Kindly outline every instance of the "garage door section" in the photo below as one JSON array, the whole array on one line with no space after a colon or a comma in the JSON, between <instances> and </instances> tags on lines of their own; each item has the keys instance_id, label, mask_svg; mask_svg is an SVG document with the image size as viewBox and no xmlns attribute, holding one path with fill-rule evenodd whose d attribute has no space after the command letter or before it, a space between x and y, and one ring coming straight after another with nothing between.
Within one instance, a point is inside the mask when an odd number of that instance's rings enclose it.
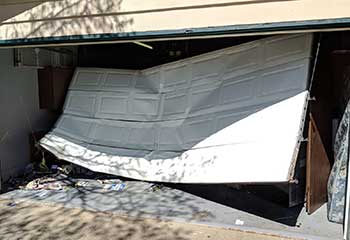
<instances>
[{"instance_id":1,"label":"garage door section","mask_svg":"<svg viewBox=\"0 0 350 240\"><path fill-rule=\"evenodd\" d=\"M92 170L143 180L154 181L192 183L274 182L281 182L290 180L300 141L308 92L307 84L311 50L312 34L271 37L144 70L96 69L78 68L75 73L68 94L63 113L53 130L41 140L41 145L60 158L88 168Z\"/></svg>"}]
</instances>

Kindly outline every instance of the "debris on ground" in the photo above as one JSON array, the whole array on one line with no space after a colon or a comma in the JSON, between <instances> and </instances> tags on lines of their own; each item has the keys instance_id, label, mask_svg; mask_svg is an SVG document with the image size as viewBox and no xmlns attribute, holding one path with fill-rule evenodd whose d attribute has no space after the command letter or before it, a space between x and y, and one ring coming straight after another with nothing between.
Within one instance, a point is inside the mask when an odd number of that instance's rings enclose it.
<instances>
[{"instance_id":1,"label":"debris on ground","mask_svg":"<svg viewBox=\"0 0 350 240\"><path fill-rule=\"evenodd\" d=\"M52 165L51 167L51 171L57 171L58 169L58 165Z\"/></svg>"},{"instance_id":2,"label":"debris on ground","mask_svg":"<svg viewBox=\"0 0 350 240\"><path fill-rule=\"evenodd\" d=\"M95 180L87 179L84 180L71 178L66 175L62 173L56 174L47 176L35 179L26 184L22 189L29 190L63 190L74 187L77 188L95 187L99 187L104 190L123 191L127 185L125 183L118 179Z\"/></svg>"},{"instance_id":3,"label":"debris on ground","mask_svg":"<svg viewBox=\"0 0 350 240\"><path fill-rule=\"evenodd\" d=\"M44 179L42 182L41 179L36 179L28 183L23 189L30 190L37 190L41 189L52 190L62 190L63 188L61 184L57 182L54 182L55 180L51 178L47 178L49 179Z\"/></svg>"},{"instance_id":4,"label":"debris on ground","mask_svg":"<svg viewBox=\"0 0 350 240\"><path fill-rule=\"evenodd\" d=\"M236 225L240 225L240 226L244 225L244 221L239 219L236 219L235 224Z\"/></svg>"},{"instance_id":5,"label":"debris on ground","mask_svg":"<svg viewBox=\"0 0 350 240\"><path fill-rule=\"evenodd\" d=\"M48 167L46 163L46 158L45 160L44 154L42 158L42 159L39 165L39 168L41 172L46 173L50 173L50 169Z\"/></svg>"},{"instance_id":6,"label":"debris on ground","mask_svg":"<svg viewBox=\"0 0 350 240\"><path fill-rule=\"evenodd\" d=\"M90 189L88 188L100 189L104 191L115 191L120 192L124 191L126 187L126 183L119 179L111 178L112 176L93 172L85 168L71 164L57 164L47 165L44 157L38 166L32 163L27 166L26 167L23 175L17 178L10 178L7 182L7 190L11 190L17 188L25 190L52 190L59 191L66 190L69 188L81 188ZM152 184L150 189L155 192L164 188L164 185Z\"/></svg>"},{"instance_id":7,"label":"debris on ground","mask_svg":"<svg viewBox=\"0 0 350 240\"><path fill-rule=\"evenodd\" d=\"M96 188L96 187L104 190L122 192L126 187L126 183L119 179L102 179L104 180L96 179L78 179L67 175L63 173L59 170L59 172L57 173L35 178L30 181L26 181L22 179L11 179L11 183L21 189L26 190L65 190L69 188L87 188L91 187ZM65 170L63 171L67 172L67 168L62 170Z\"/></svg>"},{"instance_id":8,"label":"debris on ground","mask_svg":"<svg viewBox=\"0 0 350 240\"><path fill-rule=\"evenodd\" d=\"M60 167L57 167L57 171L58 170L63 173L67 175L71 173L73 169L72 165L70 164L68 165L64 165Z\"/></svg>"},{"instance_id":9,"label":"debris on ground","mask_svg":"<svg viewBox=\"0 0 350 240\"><path fill-rule=\"evenodd\" d=\"M153 184L149 187L149 191L155 192L160 191L165 191L166 189L166 187L164 185L160 184Z\"/></svg>"},{"instance_id":10,"label":"debris on ground","mask_svg":"<svg viewBox=\"0 0 350 240\"><path fill-rule=\"evenodd\" d=\"M103 180L97 180L102 186L103 184L103 189L106 190L123 191L126 186L125 182L124 184L120 179L105 179Z\"/></svg>"},{"instance_id":11,"label":"debris on ground","mask_svg":"<svg viewBox=\"0 0 350 240\"><path fill-rule=\"evenodd\" d=\"M88 186L89 183L86 181L80 181L82 180L78 181L75 183L75 187L84 187Z\"/></svg>"},{"instance_id":12,"label":"debris on ground","mask_svg":"<svg viewBox=\"0 0 350 240\"><path fill-rule=\"evenodd\" d=\"M23 187L21 188L28 190L39 190L43 189L50 190L63 190L74 185L74 182L67 177L66 175L62 174L58 173L60 174L55 174L51 176L47 176L39 178L33 180L28 183Z\"/></svg>"},{"instance_id":13,"label":"debris on ground","mask_svg":"<svg viewBox=\"0 0 350 240\"><path fill-rule=\"evenodd\" d=\"M16 206L17 204L14 202L10 202L6 204L7 206L12 207Z\"/></svg>"},{"instance_id":14,"label":"debris on ground","mask_svg":"<svg viewBox=\"0 0 350 240\"><path fill-rule=\"evenodd\" d=\"M117 179L105 179L103 180L96 180L101 184L118 184L122 182L121 180Z\"/></svg>"},{"instance_id":15,"label":"debris on ground","mask_svg":"<svg viewBox=\"0 0 350 240\"><path fill-rule=\"evenodd\" d=\"M26 166L23 170L22 175L15 177L11 177L6 181L4 181L2 188L2 192L4 192L16 189L33 190L64 190L70 187L100 188L104 190L123 191L127 185L118 179L112 179L116 177L107 174L95 172L83 167L70 163L65 162L47 155L44 150L37 146L37 154L39 158ZM106 179L104 180L98 180L100 179Z\"/></svg>"},{"instance_id":16,"label":"debris on ground","mask_svg":"<svg viewBox=\"0 0 350 240\"><path fill-rule=\"evenodd\" d=\"M103 189L108 190L112 190L120 192L123 191L126 186L126 184L124 183L118 183L116 184L108 184L104 185Z\"/></svg>"}]
</instances>

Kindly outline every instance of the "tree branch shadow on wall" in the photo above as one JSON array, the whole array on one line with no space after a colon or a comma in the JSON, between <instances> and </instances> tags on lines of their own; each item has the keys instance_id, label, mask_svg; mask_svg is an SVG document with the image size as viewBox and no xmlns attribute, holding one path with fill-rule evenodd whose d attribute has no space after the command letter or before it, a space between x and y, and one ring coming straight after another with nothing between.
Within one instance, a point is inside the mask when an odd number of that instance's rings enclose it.
<instances>
[{"instance_id":1,"label":"tree branch shadow on wall","mask_svg":"<svg viewBox=\"0 0 350 240\"><path fill-rule=\"evenodd\" d=\"M128 35L134 35L130 27L134 22L133 18L128 17L128 15L135 14L141 14L162 13L172 11L178 11L204 9L224 7L266 4L266 3L300 1L298 0L265 0L235 1L220 3L201 4L185 6L181 6L157 8L134 10L121 12L122 0L114 1L86 1L80 0L76 1L60 0L55 1L47 1L31 9L23 9L26 10L19 18L14 17L7 19L14 14L5 17L6 21L2 21L0 25L10 25L6 29L4 39L19 39L47 37L67 37L74 41L74 36L89 35L95 35L99 34L104 35L121 33L126 34L125 27L129 26ZM17 11L18 14L24 10ZM84 39L88 42L88 37Z\"/></svg>"},{"instance_id":2,"label":"tree branch shadow on wall","mask_svg":"<svg viewBox=\"0 0 350 240\"><path fill-rule=\"evenodd\" d=\"M104 17L98 21L93 17L75 18L65 18L65 16L82 15L90 16L97 12L100 13L105 13L119 10L123 0L101 2L103 1L86 1L82 0L76 1L49 1L24 12L19 19L26 19L24 20L19 20L15 17L6 21L1 23L0 25L10 25L6 29L4 38L9 39L15 39L38 38L37 36L54 37L65 37L68 35L70 38L76 35L87 34L102 34L105 32L112 32L119 33L124 32L125 26L133 24L133 19L123 16L117 16L113 15ZM61 18L61 20L53 20ZM44 21L41 19L47 19Z\"/></svg>"}]
</instances>

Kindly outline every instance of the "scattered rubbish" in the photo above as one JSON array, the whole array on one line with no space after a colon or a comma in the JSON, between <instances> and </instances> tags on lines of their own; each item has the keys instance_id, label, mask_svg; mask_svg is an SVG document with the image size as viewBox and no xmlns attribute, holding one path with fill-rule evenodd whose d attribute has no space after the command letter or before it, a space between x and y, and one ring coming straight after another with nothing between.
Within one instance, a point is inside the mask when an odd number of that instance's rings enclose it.
<instances>
[{"instance_id":1,"label":"scattered rubbish","mask_svg":"<svg viewBox=\"0 0 350 240\"><path fill-rule=\"evenodd\" d=\"M66 164L68 165L57 166L57 170L58 170L63 173L69 175L69 174L77 176L88 176L90 177L98 175L97 173L83 167L77 165L71 164Z\"/></svg>"},{"instance_id":2,"label":"scattered rubbish","mask_svg":"<svg viewBox=\"0 0 350 240\"><path fill-rule=\"evenodd\" d=\"M17 205L15 202L9 202L11 203L7 203L7 206L13 207Z\"/></svg>"},{"instance_id":3,"label":"scattered rubbish","mask_svg":"<svg viewBox=\"0 0 350 240\"><path fill-rule=\"evenodd\" d=\"M75 183L75 186L78 187L84 187L88 185L88 182L86 181L79 181Z\"/></svg>"},{"instance_id":4,"label":"scattered rubbish","mask_svg":"<svg viewBox=\"0 0 350 240\"><path fill-rule=\"evenodd\" d=\"M75 187L87 187L102 188L104 190L123 191L127 185L118 179L110 179L100 180L82 179L84 180L79 180L75 183Z\"/></svg>"},{"instance_id":5,"label":"scattered rubbish","mask_svg":"<svg viewBox=\"0 0 350 240\"><path fill-rule=\"evenodd\" d=\"M240 225L240 226L244 225L244 221L239 219L236 219L235 224L236 225Z\"/></svg>"},{"instance_id":6,"label":"scattered rubbish","mask_svg":"<svg viewBox=\"0 0 350 240\"><path fill-rule=\"evenodd\" d=\"M107 190L111 190L120 192L123 191L126 186L126 184L124 183L114 183L112 184L105 184L103 188L103 189Z\"/></svg>"},{"instance_id":7,"label":"scattered rubbish","mask_svg":"<svg viewBox=\"0 0 350 240\"><path fill-rule=\"evenodd\" d=\"M155 192L162 190L162 191L166 189L165 188L163 185L157 184L152 184L149 189L150 191Z\"/></svg>"},{"instance_id":8,"label":"scattered rubbish","mask_svg":"<svg viewBox=\"0 0 350 240\"><path fill-rule=\"evenodd\" d=\"M104 180L97 180L100 184L104 185L103 188L105 190L123 191L124 187L125 189L126 184L121 181L122 180L116 179L106 179Z\"/></svg>"},{"instance_id":9,"label":"scattered rubbish","mask_svg":"<svg viewBox=\"0 0 350 240\"><path fill-rule=\"evenodd\" d=\"M96 180L101 184L117 184L122 183L122 181L118 179L106 179L104 180Z\"/></svg>"},{"instance_id":10,"label":"scattered rubbish","mask_svg":"<svg viewBox=\"0 0 350 240\"><path fill-rule=\"evenodd\" d=\"M55 174L57 175L43 177L35 179L26 184L25 187L21 187L24 189L29 190L39 190L43 189L50 190L62 190L67 187L73 185L73 181L69 180L67 176L63 174Z\"/></svg>"},{"instance_id":11,"label":"scattered rubbish","mask_svg":"<svg viewBox=\"0 0 350 240\"><path fill-rule=\"evenodd\" d=\"M45 172L49 173L50 171L46 164L46 161L43 153L42 159L39 165L39 168L41 172Z\"/></svg>"},{"instance_id":12,"label":"scattered rubbish","mask_svg":"<svg viewBox=\"0 0 350 240\"><path fill-rule=\"evenodd\" d=\"M119 184L115 184L112 186L112 190L121 191L123 191L126 186L126 184L125 183L121 183Z\"/></svg>"},{"instance_id":13,"label":"scattered rubbish","mask_svg":"<svg viewBox=\"0 0 350 240\"><path fill-rule=\"evenodd\" d=\"M25 189L32 190L44 189L51 190L62 190L63 188L60 183L54 182L40 182L39 178L30 182L26 185Z\"/></svg>"},{"instance_id":14,"label":"scattered rubbish","mask_svg":"<svg viewBox=\"0 0 350 240\"><path fill-rule=\"evenodd\" d=\"M56 168L61 172L67 175L71 173L73 169L72 165L64 165L61 167Z\"/></svg>"},{"instance_id":15,"label":"scattered rubbish","mask_svg":"<svg viewBox=\"0 0 350 240\"><path fill-rule=\"evenodd\" d=\"M39 164L32 163L26 166L25 170L25 174L17 178L10 178L6 183L6 189L10 190L18 188L25 190L52 190L59 191L66 190L73 187L80 188L95 188L104 190L121 192L126 188L126 184L122 180L116 179L108 179L109 175L95 173L82 167L71 164L60 165L58 164L51 164L47 165L44 156ZM48 192L40 192L38 197L44 197ZM77 178L77 176L81 176L84 178ZM100 179L105 178L107 179Z\"/></svg>"}]
</instances>

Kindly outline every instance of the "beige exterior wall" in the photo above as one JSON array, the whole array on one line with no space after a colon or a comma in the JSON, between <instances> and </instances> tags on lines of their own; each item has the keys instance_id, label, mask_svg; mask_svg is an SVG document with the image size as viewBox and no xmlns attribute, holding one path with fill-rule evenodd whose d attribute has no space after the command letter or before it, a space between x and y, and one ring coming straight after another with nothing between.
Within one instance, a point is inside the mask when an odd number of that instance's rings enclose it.
<instances>
[{"instance_id":1,"label":"beige exterior wall","mask_svg":"<svg viewBox=\"0 0 350 240\"><path fill-rule=\"evenodd\" d=\"M5 4L1 2L0 5L0 22L2 22L25 11L39 5L41 3L34 3L16 4Z\"/></svg>"},{"instance_id":2,"label":"beige exterior wall","mask_svg":"<svg viewBox=\"0 0 350 240\"><path fill-rule=\"evenodd\" d=\"M108 0L60 0L56 1L48 1L31 8L1 23L0 28L0 40L42 37L105 33L129 33L151 31L173 30L193 28L212 27L245 24L265 23L338 18L350 17L350 0L344 0L232 0L190 0L186 1L178 0L120 0L116 1ZM15 6L11 5L0 6L0 12ZM38 4L38 0L33 0L30 4ZM30 0L21 0L27 2Z\"/></svg>"}]
</instances>

